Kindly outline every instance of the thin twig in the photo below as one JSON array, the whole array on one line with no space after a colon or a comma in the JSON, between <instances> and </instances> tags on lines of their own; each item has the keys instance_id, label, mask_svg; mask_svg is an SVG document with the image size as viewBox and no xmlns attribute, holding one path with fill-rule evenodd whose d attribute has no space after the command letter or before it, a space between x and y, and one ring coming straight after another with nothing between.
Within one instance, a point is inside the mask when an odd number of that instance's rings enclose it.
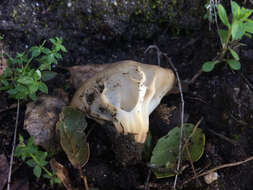
<instances>
[{"instance_id":1,"label":"thin twig","mask_svg":"<svg viewBox=\"0 0 253 190\"><path fill-rule=\"evenodd\" d=\"M200 187L201 185L200 181L197 177L197 174L194 166L193 163L189 149L188 144L186 144L186 150L188 158L190 162L191 166L194 176L195 178L196 176L196 180Z\"/></svg>"},{"instance_id":2,"label":"thin twig","mask_svg":"<svg viewBox=\"0 0 253 190\"><path fill-rule=\"evenodd\" d=\"M213 134L228 142L235 146L238 144L236 141L229 138L223 135L218 133L211 129L206 129L209 131Z\"/></svg>"},{"instance_id":3,"label":"thin twig","mask_svg":"<svg viewBox=\"0 0 253 190\"><path fill-rule=\"evenodd\" d=\"M150 45L145 51L145 53L151 49L155 48L157 52L158 62L159 67L160 65L160 56L163 55L168 61L168 62L174 71L176 75L177 82L179 89L181 101L181 110L180 132L180 136L179 149L178 160L177 167L177 171L181 170L180 169L182 157L182 152L183 136L184 130L183 132L184 114L184 102L182 88L181 82L176 68L173 63L171 59L165 53L161 53L160 49L155 45ZM173 187L176 188L177 181L178 175L179 174L176 174Z\"/></svg>"},{"instance_id":4,"label":"thin twig","mask_svg":"<svg viewBox=\"0 0 253 190\"><path fill-rule=\"evenodd\" d=\"M152 45L148 46L148 48L144 51L145 55L150 49L155 49L157 53L157 62L159 67L160 65L160 60L161 52L159 48L155 45Z\"/></svg>"},{"instance_id":5,"label":"thin twig","mask_svg":"<svg viewBox=\"0 0 253 190\"><path fill-rule=\"evenodd\" d=\"M177 167L177 171L181 170L180 169L181 162L182 158L182 148L183 140L183 136L184 130L183 132L184 115L184 100L183 96L181 83L177 70L172 61L171 58L167 57L167 56L165 53L164 56L168 58L169 63L173 69L176 75L177 81L177 82L179 89L181 101L181 117L180 132L180 136L179 149L178 160ZM173 188L176 189L177 180L178 176L178 174L176 174L174 182Z\"/></svg>"},{"instance_id":6,"label":"thin twig","mask_svg":"<svg viewBox=\"0 0 253 190\"><path fill-rule=\"evenodd\" d=\"M149 182L151 174L151 169L149 169L147 177L146 182L144 186L144 190L149 190Z\"/></svg>"},{"instance_id":7,"label":"thin twig","mask_svg":"<svg viewBox=\"0 0 253 190\"><path fill-rule=\"evenodd\" d=\"M17 102L17 107L16 118L15 127L13 141L12 147L12 151L10 160L10 164L8 178L7 190L10 190L11 177L12 171L13 160L15 148L16 142L17 131L19 116L20 106L19 99Z\"/></svg>"},{"instance_id":8,"label":"thin twig","mask_svg":"<svg viewBox=\"0 0 253 190\"><path fill-rule=\"evenodd\" d=\"M220 169L231 167L237 166L243 164L252 160L253 160L253 156L249 157L246 159L242 161L231 163L226 164L218 166L214 168L200 174L195 177L194 175L191 179L190 179L186 181L185 181L183 185L187 184L188 183L192 180L196 178L198 178L202 176L204 176L211 173L216 171Z\"/></svg>"}]
</instances>

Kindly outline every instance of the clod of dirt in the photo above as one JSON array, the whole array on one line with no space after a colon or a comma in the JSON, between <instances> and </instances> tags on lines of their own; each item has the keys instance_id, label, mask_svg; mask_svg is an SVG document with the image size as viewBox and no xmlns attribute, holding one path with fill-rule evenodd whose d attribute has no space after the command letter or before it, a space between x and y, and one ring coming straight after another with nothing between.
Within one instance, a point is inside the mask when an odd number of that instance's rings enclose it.
<instances>
[{"instance_id":1,"label":"clod of dirt","mask_svg":"<svg viewBox=\"0 0 253 190\"><path fill-rule=\"evenodd\" d=\"M3 154L1 154L0 157L0 190L2 190L4 187L7 181L9 168L9 164L5 155Z\"/></svg>"},{"instance_id":2,"label":"clod of dirt","mask_svg":"<svg viewBox=\"0 0 253 190\"><path fill-rule=\"evenodd\" d=\"M79 65L65 68L70 72L70 80L74 88L77 89L88 79L94 76L96 73L101 71L104 70L107 65L97 64L89 64L85 65Z\"/></svg>"},{"instance_id":3,"label":"clod of dirt","mask_svg":"<svg viewBox=\"0 0 253 190\"><path fill-rule=\"evenodd\" d=\"M174 74L170 69L166 69L153 65L142 64L134 61L122 61L107 66L103 71L96 74L82 85L75 94L70 105L85 112L87 116L103 124L107 122L112 122L118 134L128 135L132 135L133 143L137 145L145 142L148 130L149 130L149 116L154 109L158 106L163 96L173 88L175 80Z\"/></svg>"},{"instance_id":4,"label":"clod of dirt","mask_svg":"<svg viewBox=\"0 0 253 190\"><path fill-rule=\"evenodd\" d=\"M56 97L47 95L43 95L39 97L38 97L36 101L28 103L25 115L24 127L34 139L34 143L41 146L47 150L47 151L51 151L53 152L59 149L59 142L55 132L55 125L59 118L59 112L60 114L62 108L67 104L66 100L63 99L59 97Z\"/></svg>"}]
</instances>

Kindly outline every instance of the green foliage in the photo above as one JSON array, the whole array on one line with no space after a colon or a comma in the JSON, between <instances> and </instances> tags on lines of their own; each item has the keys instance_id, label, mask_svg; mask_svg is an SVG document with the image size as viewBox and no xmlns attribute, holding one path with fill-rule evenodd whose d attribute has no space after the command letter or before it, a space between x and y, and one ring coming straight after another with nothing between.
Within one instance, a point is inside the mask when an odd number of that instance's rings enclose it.
<instances>
[{"instance_id":1,"label":"green foliage","mask_svg":"<svg viewBox=\"0 0 253 190\"><path fill-rule=\"evenodd\" d=\"M152 170L157 178L163 178L173 176L177 173L176 168L178 157L178 150L180 138L180 127L176 127L169 131L167 135L159 139L153 150L151 160L151 165ZM184 139L188 146L192 161L194 162L200 159L204 151L205 141L205 136L200 128L194 129L194 125L189 123L184 123ZM183 146L183 152L182 161L189 160L186 150L186 146Z\"/></svg>"},{"instance_id":2,"label":"green foliage","mask_svg":"<svg viewBox=\"0 0 253 190\"><path fill-rule=\"evenodd\" d=\"M34 46L29 49L28 52L18 53L15 58L13 58L7 54L7 63L8 65L3 74L4 75L0 75L0 90L7 91L11 98L20 99L27 99L28 97L34 100L36 98L36 94L39 90L44 93L48 93L47 85L43 81L43 73L46 71L51 71L52 64L57 64L58 62L57 60L62 58L60 51L66 52L67 51L62 44L62 39L56 37L56 39L49 39L52 45L51 49L44 47L46 40L39 46Z\"/></svg>"},{"instance_id":3,"label":"green foliage","mask_svg":"<svg viewBox=\"0 0 253 190\"><path fill-rule=\"evenodd\" d=\"M60 140L61 145L69 160L74 167L80 170L87 162L89 158L90 153L89 149L89 145L87 142L87 138L85 132L84 132L87 126L87 123L85 117L83 113L70 107L64 107L60 115L60 119L57 123L57 131L59 132Z\"/></svg>"},{"instance_id":4,"label":"green foliage","mask_svg":"<svg viewBox=\"0 0 253 190\"><path fill-rule=\"evenodd\" d=\"M220 39L222 47L222 51L220 52L219 56L212 61L205 62L202 67L203 72L209 72L213 70L215 65L220 62L224 62L228 64L232 70L238 70L242 67L239 61L239 56L234 49L236 47L240 46L239 40L241 40L243 36L245 36L251 38L251 34L253 33L253 20L248 18L252 14L253 10L247 9L243 7L240 7L236 2L232 1L231 3L232 13L232 22L229 22L226 11L222 5L220 4L219 3L217 7L218 11L218 15L223 24L226 26L226 29L222 29L218 30L218 32Z\"/></svg>"},{"instance_id":5,"label":"green foliage","mask_svg":"<svg viewBox=\"0 0 253 190\"><path fill-rule=\"evenodd\" d=\"M24 139L20 134L19 139L19 143L16 148L15 155L17 157L19 157L24 161L31 167L33 168L33 172L36 177L39 178L41 177L42 171L43 171L46 173L42 176L49 179L50 180L50 184L53 185L55 183L60 183L60 181L57 177L55 172L50 172L46 167L48 164L47 158L48 154L47 152L40 151L36 145L34 144L33 139L32 137L29 138L26 144L24 143Z\"/></svg>"}]
</instances>

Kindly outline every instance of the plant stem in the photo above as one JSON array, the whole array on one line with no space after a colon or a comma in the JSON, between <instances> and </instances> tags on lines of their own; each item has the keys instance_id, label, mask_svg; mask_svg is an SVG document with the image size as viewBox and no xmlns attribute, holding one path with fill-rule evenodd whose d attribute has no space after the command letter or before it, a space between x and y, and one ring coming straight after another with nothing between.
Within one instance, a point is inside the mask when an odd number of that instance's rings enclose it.
<instances>
[{"instance_id":1,"label":"plant stem","mask_svg":"<svg viewBox=\"0 0 253 190\"><path fill-rule=\"evenodd\" d=\"M17 102L17 107L16 118L15 127L13 140L12 151L10 160L10 164L8 178L7 190L10 190L11 176L12 170L13 160L15 148L16 142L17 131L19 116L20 107L20 103L18 99Z\"/></svg>"},{"instance_id":2,"label":"plant stem","mask_svg":"<svg viewBox=\"0 0 253 190\"><path fill-rule=\"evenodd\" d=\"M32 154L29 155L33 158L33 160L46 172L51 178L53 175L53 174L43 166L40 166L38 159L36 158L37 157Z\"/></svg>"}]
</instances>

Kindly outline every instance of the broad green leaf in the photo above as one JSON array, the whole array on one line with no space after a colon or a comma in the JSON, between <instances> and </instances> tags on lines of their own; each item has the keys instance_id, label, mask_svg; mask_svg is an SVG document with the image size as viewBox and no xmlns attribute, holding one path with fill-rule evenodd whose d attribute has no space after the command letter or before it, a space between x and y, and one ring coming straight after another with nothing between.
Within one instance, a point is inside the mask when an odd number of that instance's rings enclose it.
<instances>
[{"instance_id":1,"label":"broad green leaf","mask_svg":"<svg viewBox=\"0 0 253 190\"><path fill-rule=\"evenodd\" d=\"M233 19L234 21L238 20L238 18L240 14L240 7L236 2L232 1L231 4L232 9Z\"/></svg>"},{"instance_id":2,"label":"broad green leaf","mask_svg":"<svg viewBox=\"0 0 253 190\"><path fill-rule=\"evenodd\" d=\"M245 28L243 23L239 22L233 22L232 25L232 32L231 30L232 34L232 39L235 40L240 40L244 34L245 32Z\"/></svg>"},{"instance_id":3,"label":"broad green leaf","mask_svg":"<svg viewBox=\"0 0 253 190\"><path fill-rule=\"evenodd\" d=\"M40 82L39 85L39 90L44 93L48 94L48 88L46 84L42 82Z\"/></svg>"},{"instance_id":4,"label":"broad green leaf","mask_svg":"<svg viewBox=\"0 0 253 190\"><path fill-rule=\"evenodd\" d=\"M38 178L40 178L41 174L41 168L37 165L36 165L33 170L34 175Z\"/></svg>"},{"instance_id":5,"label":"broad green leaf","mask_svg":"<svg viewBox=\"0 0 253 190\"><path fill-rule=\"evenodd\" d=\"M244 24L245 31L250 33L253 34L253 20L250 20Z\"/></svg>"},{"instance_id":6,"label":"broad green leaf","mask_svg":"<svg viewBox=\"0 0 253 190\"><path fill-rule=\"evenodd\" d=\"M230 24L228 20L226 11L222 5L220 3L218 6L218 14L220 19L223 23L225 25L229 28L230 28Z\"/></svg>"},{"instance_id":7,"label":"broad green leaf","mask_svg":"<svg viewBox=\"0 0 253 190\"><path fill-rule=\"evenodd\" d=\"M231 54L235 60L239 61L239 56L234 50L229 47L229 50Z\"/></svg>"},{"instance_id":8,"label":"broad green leaf","mask_svg":"<svg viewBox=\"0 0 253 190\"><path fill-rule=\"evenodd\" d=\"M48 81L56 77L57 73L52 71L43 71L42 74L42 80L44 81Z\"/></svg>"},{"instance_id":9,"label":"broad green leaf","mask_svg":"<svg viewBox=\"0 0 253 190\"><path fill-rule=\"evenodd\" d=\"M22 84L28 85L34 83L34 81L32 77L24 76L20 78L16 81Z\"/></svg>"},{"instance_id":10,"label":"broad green leaf","mask_svg":"<svg viewBox=\"0 0 253 190\"><path fill-rule=\"evenodd\" d=\"M207 61L209 62L205 62L202 66L202 71L207 72L209 72L213 70L215 66L215 64L219 63L216 61Z\"/></svg>"},{"instance_id":11,"label":"broad green leaf","mask_svg":"<svg viewBox=\"0 0 253 190\"><path fill-rule=\"evenodd\" d=\"M252 10L244 8L243 6L240 11L240 14L238 18L242 23L244 21L251 15L252 11Z\"/></svg>"},{"instance_id":12,"label":"broad green leaf","mask_svg":"<svg viewBox=\"0 0 253 190\"><path fill-rule=\"evenodd\" d=\"M174 176L177 164L178 156L178 151L180 135L180 127L176 127L169 131L167 135L159 139L152 153L151 162L152 170L157 178L163 178L167 177ZM188 144L189 150L191 156L191 160L194 162L200 159L204 151L205 141L205 136L201 129L197 128L193 134L194 125L189 123L185 123L184 126L184 136L187 140L191 135L191 139L190 139ZM186 148L183 151L182 161L184 161L189 160L187 155Z\"/></svg>"},{"instance_id":13,"label":"broad green leaf","mask_svg":"<svg viewBox=\"0 0 253 190\"><path fill-rule=\"evenodd\" d=\"M70 107L64 107L60 115L60 119L57 123L57 130L59 133L60 139L60 143L69 160L74 167L79 168L85 165L87 162L89 158L89 145L86 140L86 135L84 131L86 129L87 125L84 114L81 112L74 109Z\"/></svg>"},{"instance_id":14,"label":"broad green leaf","mask_svg":"<svg viewBox=\"0 0 253 190\"><path fill-rule=\"evenodd\" d=\"M228 37L228 30L218 30L218 33L220 37L222 45L222 47L224 47L227 39Z\"/></svg>"},{"instance_id":15,"label":"broad green leaf","mask_svg":"<svg viewBox=\"0 0 253 190\"><path fill-rule=\"evenodd\" d=\"M231 59L226 61L229 65L232 70L238 70L242 67L241 66L240 62L236 60Z\"/></svg>"}]
</instances>

